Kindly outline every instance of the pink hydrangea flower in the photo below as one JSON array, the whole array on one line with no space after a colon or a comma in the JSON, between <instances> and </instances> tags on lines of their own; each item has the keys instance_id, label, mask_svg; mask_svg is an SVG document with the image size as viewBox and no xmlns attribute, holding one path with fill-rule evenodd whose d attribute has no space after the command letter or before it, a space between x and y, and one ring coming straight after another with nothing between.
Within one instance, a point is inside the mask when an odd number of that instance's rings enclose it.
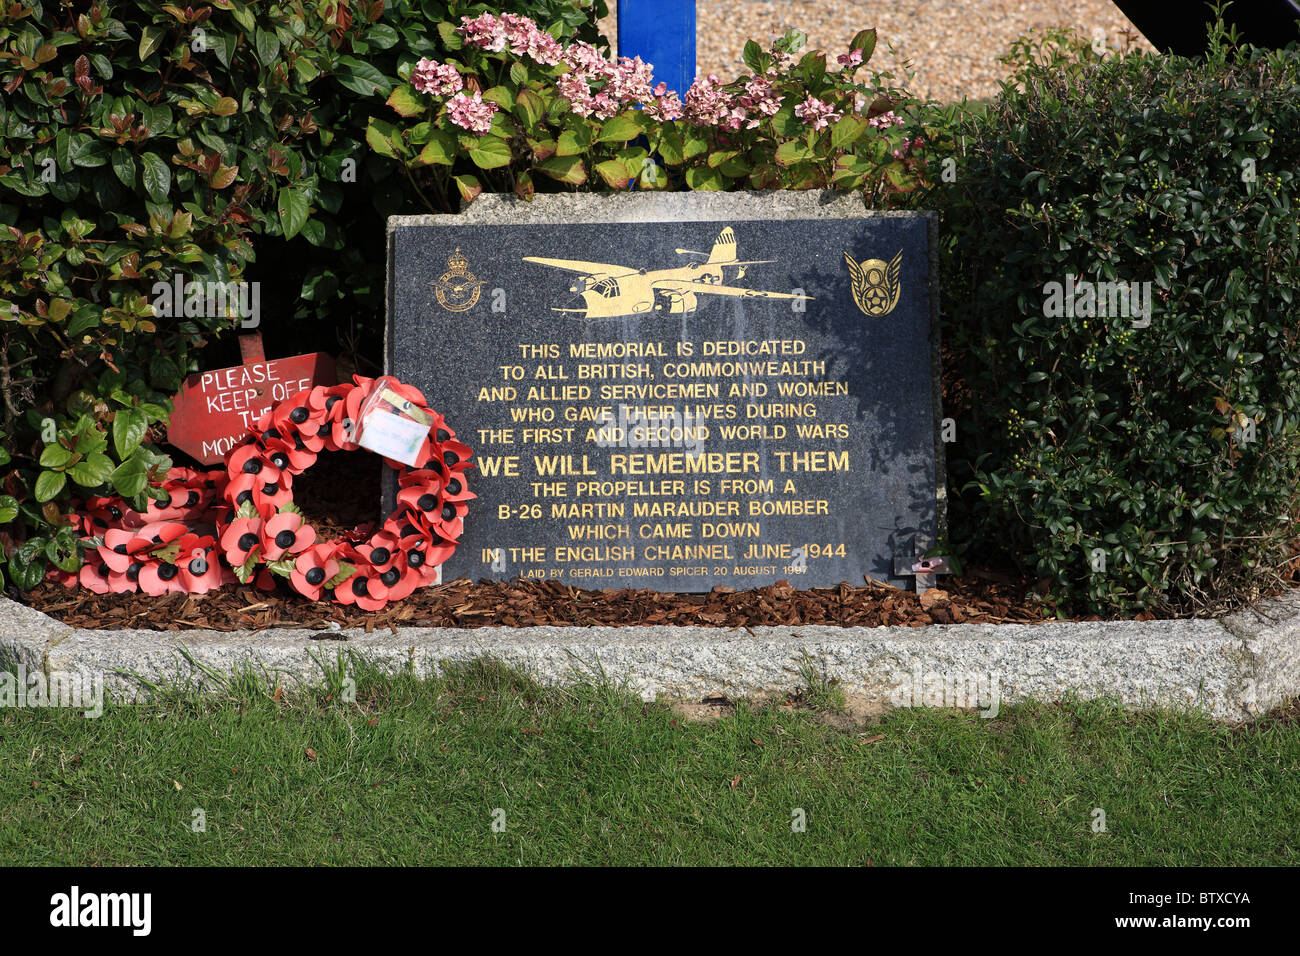
<instances>
[{"instance_id":1,"label":"pink hydrangea flower","mask_svg":"<svg viewBox=\"0 0 1300 956\"><path fill-rule=\"evenodd\" d=\"M472 97L462 92L456 94L447 103L448 116L453 123L480 136L490 132L492 117L499 107L493 101L485 101L479 91L475 91Z\"/></svg>"},{"instance_id":2,"label":"pink hydrangea flower","mask_svg":"<svg viewBox=\"0 0 1300 956\"><path fill-rule=\"evenodd\" d=\"M752 111L746 123L746 128L752 129L757 127L764 117L771 117L779 111L783 99L774 89L770 81L762 77L754 77L746 83L744 92L737 99L737 103L746 110Z\"/></svg>"},{"instance_id":3,"label":"pink hydrangea flower","mask_svg":"<svg viewBox=\"0 0 1300 956\"><path fill-rule=\"evenodd\" d=\"M711 73L704 77L697 77L685 96L685 113L688 120L697 125L719 125L730 119L732 108L730 97L724 90L720 89L720 82L717 76Z\"/></svg>"},{"instance_id":4,"label":"pink hydrangea flower","mask_svg":"<svg viewBox=\"0 0 1300 956\"><path fill-rule=\"evenodd\" d=\"M563 50L562 61L575 73L606 79L613 68L609 62L595 46L584 41L576 41Z\"/></svg>"},{"instance_id":5,"label":"pink hydrangea flower","mask_svg":"<svg viewBox=\"0 0 1300 956\"><path fill-rule=\"evenodd\" d=\"M505 31L505 26L495 15L485 12L476 18L462 17L462 24L458 31L473 45L490 52L499 52L505 49L508 42Z\"/></svg>"},{"instance_id":6,"label":"pink hydrangea flower","mask_svg":"<svg viewBox=\"0 0 1300 956\"><path fill-rule=\"evenodd\" d=\"M667 90L666 84L661 82L654 89L654 97L643 105L645 113L653 119L660 121L671 121L681 119L684 115L684 109L681 100L676 92Z\"/></svg>"},{"instance_id":7,"label":"pink hydrangea flower","mask_svg":"<svg viewBox=\"0 0 1300 956\"><path fill-rule=\"evenodd\" d=\"M837 56L837 63L842 66L852 67L856 67L862 63L863 56L861 50L853 50L846 54L841 54Z\"/></svg>"},{"instance_id":8,"label":"pink hydrangea flower","mask_svg":"<svg viewBox=\"0 0 1300 956\"><path fill-rule=\"evenodd\" d=\"M570 101L572 112L582 117L590 116L592 109L592 97L590 88L584 76L575 72L570 72L559 77L557 81L557 87L561 95Z\"/></svg>"},{"instance_id":9,"label":"pink hydrangea flower","mask_svg":"<svg viewBox=\"0 0 1300 956\"><path fill-rule=\"evenodd\" d=\"M421 58L417 63L411 78L412 84L417 91L440 96L447 96L460 92L464 86L463 80L454 66L425 58Z\"/></svg>"},{"instance_id":10,"label":"pink hydrangea flower","mask_svg":"<svg viewBox=\"0 0 1300 956\"><path fill-rule=\"evenodd\" d=\"M537 23L529 18L507 13L498 16L485 12L475 18L463 17L459 32L473 45L490 52L500 52L508 48L516 56L527 56L542 65L554 65L560 62L564 47L552 36L538 27Z\"/></svg>"},{"instance_id":11,"label":"pink hydrangea flower","mask_svg":"<svg viewBox=\"0 0 1300 956\"><path fill-rule=\"evenodd\" d=\"M814 130L820 130L826 128L830 123L839 118L839 114L829 105L809 95L801 104L795 107L794 111L795 115L806 123L811 125Z\"/></svg>"}]
</instances>

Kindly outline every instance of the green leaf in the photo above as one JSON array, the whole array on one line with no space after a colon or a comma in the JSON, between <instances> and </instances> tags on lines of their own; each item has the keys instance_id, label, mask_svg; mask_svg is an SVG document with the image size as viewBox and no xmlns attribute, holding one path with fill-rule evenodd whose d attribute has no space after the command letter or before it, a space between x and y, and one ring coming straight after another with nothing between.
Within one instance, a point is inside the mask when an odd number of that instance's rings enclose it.
<instances>
[{"instance_id":1,"label":"green leaf","mask_svg":"<svg viewBox=\"0 0 1300 956\"><path fill-rule=\"evenodd\" d=\"M508 143L500 137L485 134L468 152L470 158L480 169L491 169L509 165L513 157Z\"/></svg>"},{"instance_id":2,"label":"green leaf","mask_svg":"<svg viewBox=\"0 0 1300 956\"><path fill-rule=\"evenodd\" d=\"M557 142L556 155L562 157L577 155L583 153L591 143L591 129L588 125L562 132Z\"/></svg>"},{"instance_id":3,"label":"green leaf","mask_svg":"<svg viewBox=\"0 0 1300 956\"><path fill-rule=\"evenodd\" d=\"M333 76L342 85L353 92L366 96L377 94L387 97L394 85L387 77L371 64L351 56L341 56Z\"/></svg>"},{"instance_id":4,"label":"green leaf","mask_svg":"<svg viewBox=\"0 0 1300 956\"><path fill-rule=\"evenodd\" d=\"M680 165L685 159L683 137L676 127L665 124L658 145L658 151L666 165Z\"/></svg>"},{"instance_id":5,"label":"green leaf","mask_svg":"<svg viewBox=\"0 0 1300 956\"><path fill-rule=\"evenodd\" d=\"M72 529L66 526L61 528L57 535L46 544L45 549L46 555L54 566L65 572L75 572L80 566L81 562L77 545L77 539Z\"/></svg>"},{"instance_id":6,"label":"green leaf","mask_svg":"<svg viewBox=\"0 0 1300 956\"><path fill-rule=\"evenodd\" d=\"M596 142L625 142L638 136L643 132L641 124L635 119L629 116L619 115L611 118L604 123L596 138Z\"/></svg>"},{"instance_id":7,"label":"green leaf","mask_svg":"<svg viewBox=\"0 0 1300 956\"><path fill-rule=\"evenodd\" d=\"M550 177L569 184L579 185L586 181L586 171L581 160L575 156L568 156L558 155L539 164L536 168Z\"/></svg>"},{"instance_id":8,"label":"green leaf","mask_svg":"<svg viewBox=\"0 0 1300 956\"><path fill-rule=\"evenodd\" d=\"M7 524L13 521L17 516L19 512L18 502L15 498L9 495L2 495L0 498L0 525Z\"/></svg>"},{"instance_id":9,"label":"green leaf","mask_svg":"<svg viewBox=\"0 0 1300 956\"><path fill-rule=\"evenodd\" d=\"M387 105L391 107L400 115L404 117L412 117L422 114L426 109L426 104L420 101L411 87L405 85L401 85L394 88L386 101Z\"/></svg>"},{"instance_id":10,"label":"green leaf","mask_svg":"<svg viewBox=\"0 0 1300 956\"><path fill-rule=\"evenodd\" d=\"M63 472L47 471L42 471L36 481L34 489L35 498L39 502L45 502L50 500L60 493L66 484L67 476Z\"/></svg>"},{"instance_id":11,"label":"green leaf","mask_svg":"<svg viewBox=\"0 0 1300 956\"><path fill-rule=\"evenodd\" d=\"M761 47L755 40L750 40L745 43L742 56L747 67L756 74L762 72L760 58L763 52Z\"/></svg>"},{"instance_id":12,"label":"green leaf","mask_svg":"<svg viewBox=\"0 0 1300 956\"><path fill-rule=\"evenodd\" d=\"M435 130L431 135L429 140L417 158L417 162L424 164L452 165L458 152L458 144L455 138L450 134L440 130Z\"/></svg>"},{"instance_id":13,"label":"green leaf","mask_svg":"<svg viewBox=\"0 0 1300 956\"><path fill-rule=\"evenodd\" d=\"M628 186L630 178L626 164L619 160L608 160L595 165L595 170L608 185L616 189L622 189Z\"/></svg>"},{"instance_id":14,"label":"green leaf","mask_svg":"<svg viewBox=\"0 0 1300 956\"><path fill-rule=\"evenodd\" d=\"M288 557L267 564L267 569L278 576L285 577L289 577L295 568L296 558Z\"/></svg>"},{"instance_id":15,"label":"green leaf","mask_svg":"<svg viewBox=\"0 0 1300 956\"><path fill-rule=\"evenodd\" d=\"M143 491L147 480L147 468L143 459L139 454L135 454L115 468L110 475L110 480L118 494L127 498L131 498Z\"/></svg>"},{"instance_id":16,"label":"green leaf","mask_svg":"<svg viewBox=\"0 0 1300 956\"><path fill-rule=\"evenodd\" d=\"M277 211L285 239L291 239L301 231L308 218L308 199L304 189L296 187L281 188L277 197Z\"/></svg>"},{"instance_id":17,"label":"green leaf","mask_svg":"<svg viewBox=\"0 0 1300 956\"><path fill-rule=\"evenodd\" d=\"M68 469L68 473L75 483L86 488L95 488L108 481L114 468L113 462L105 455L101 453L93 453L84 460Z\"/></svg>"},{"instance_id":18,"label":"green leaf","mask_svg":"<svg viewBox=\"0 0 1300 956\"><path fill-rule=\"evenodd\" d=\"M148 428L147 414L137 408L131 407L119 409L114 415L112 426L112 436L115 450L120 461L125 461L133 454L143 440Z\"/></svg>"},{"instance_id":19,"label":"green leaf","mask_svg":"<svg viewBox=\"0 0 1300 956\"><path fill-rule=\"evenodd\" d=\"M836 122L831 131L831 144L834 149L846 149L862 135L869 127L868 122L860 117L847 114Z\"/></svg>"},{"instance_id":20,"label":"green leaf","mask_svg":"<svg viewBox=\"0 0 1300 956\"><path fill-rule=\"evenodd\" d=\"M23 590L29 590L37 586L46 576L46 567L45 560L42 556L33 558L25 562L19 562L11 561L9 565L9 575L14 584Z\"/></svg>"},{"instance_id":21,"label":"green leaf","mask_svg":"<svg viewBox=\"0 0 1300 956\"><path fill-rule=\"evenodd\" d=\"M545 103L537 93L527 89L523 89L517 94L513 112L531 128L537 125L545 114Z\"/></svg>"},{"instance_id":22,"label":"green leaf","mask_svg":"<svg viewBox=\"0 0 1300 956\"><path fill-rule=\"evenodd\" d=\"M437 30L443 45L448 51L460 50L463 46L463 39L457 32L457 24L448 20L442 20L437 23Z\"/></svg>"},{"instance_id":23,"label":"green leaf","mask_svg":"<svg viewBox=\"0 0 1300 956\"><path fill-rule=\"evenodd\" d=\"M324 583L323 587L330 589L336 588L356 572L356 567L346 562L339 561L339 570L336 575Z\"/></svg>"},{"instance_id":24,"label":"green leaf","mask_svg":"<svg viewBox=\"0 0 1300 956\"><path fill-rule=\"evenodd\" d=\"M466 174L467 175L458 175L453 177L458 189L462 201L467 204L473 201L474 198L482 192L482 187L475 176Z\"/></svg>"},{"instance_id":25,"label":"green leaf","mask_svg":"<svg viewBox=\"0 0 1300 956\"><path fill-rule=\"evenodd\" d=\"M59 444L50 444L45 446L38 463L43 467L48 468L60 469L66 466L71 460L73 452Z\"/></svg>"},{"instance_id":26,"label":"green leaf","mask_svg":"<svg viewBox=\"0 0 1300 956\"><path fill-rule=\"evenodd\" d=\"M119 180L129 189L134 190L136 182L136 167L134 158L130 152L122 147L113 152L111 162L113 170Z\"/></svg>"},{"instance_id":27,"label":"green leaf","mask_svg":"<svg viewBox=\"0 0 1300 956\"><path fill-rule=\"evenodd\" d=\"M150 197L157 202L163 202L167 197L170 189L171 179L171 172L166 162L155 153L147 152L141 156L143 167L143 184Z\"/></svg>"},{"instance_id":28,"label":"green leaf","mask_svg":"<svg viewBox=\"0 0 1300 956\"><path fill-rule=\"evenodd\" d=\"M776 150L775 159L778 164L785 166L814 158L814 151L804 143L796 140L782 143Z\"/></svg>"},{"instance_id":29,"label":"green leaf","mask_svg":"<svg viewBox=\"0 0 1300 956\"><path fill-rule=\"evenodd\" d=\"M686 173L686 180L688 185L692 190L705 191L719 190L723 188L724 182L722 175L716 170L705 167L690 167Z\"/></svg>"},{"instance_id":30,"label":"green leaf","mask_svg":"<svg viewBox=\"0 0 1300 956\"><path fill-rule=\"evenodd\" d=\"M266 67L271 67L279 55L280 51L280 42L274 31L258 28L255 33L255 43L258 60Z\"/></svg>"},{"instance_id":31,"label":"green leaf","mask_svg":"<svg viewBox=\"0 0 1300 956\"><path fill-rule=\"evenodd\" d=\"M140 61L144 61L158 49L166 35L168 27L159 25L146 26L142 31L138 49Z\"/></svg>"},{"instance_id":32,"label":"green leaf","mask_svg":"<svg viewBox=\"0 0 1300 956\"><path fill-rule=\"evenodd\" d=\"M850 42L850 50L861 50L863 55L862 65L865 65L871 58L877 42L877 32L875 28L861 30Z\"/></svg>"},{"instance_id":33,"label":"green leaf","mask_svg":"<svg viewBox=\"0 0 1300 956\"><path fill-rule=\"evenodd\" d=\"M504 110L508 111L513 108L514 102L514 97L512 92L505 86L495 86L482 93L483 100L495 103Z\"/></svg>"},{"instance_id":34,"label":"green leaf","mask_svg":"<svg viewBox=\"0 0 1300 956\"><path fill-rule=\"evenodd\" d=\"M373 150L381 155L391 158L396 159L397 155L389 138L375 127L375 121L372 117L366 131L366 142Z\"/></svg>"}]
</instances>

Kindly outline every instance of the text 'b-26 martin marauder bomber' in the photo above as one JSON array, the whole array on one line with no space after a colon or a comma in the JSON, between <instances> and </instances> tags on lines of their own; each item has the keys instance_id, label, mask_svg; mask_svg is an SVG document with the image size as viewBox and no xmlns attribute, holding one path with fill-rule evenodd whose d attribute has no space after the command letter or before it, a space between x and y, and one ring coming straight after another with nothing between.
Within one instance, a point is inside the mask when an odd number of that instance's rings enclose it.
<instances>
[{"instance_id":1,"label":"text 'b-26 martin marauder bomber'","mask_svg":"<svg viewBox=\"0 0 1300 956\"><path fill-rule=\"evenodd\" d=\"M585 318L608 318L655 313L688 313L696 311L700 294L769 299L810 299L810 296L757 290L725 284L725 267L736 267L735 281L743 280L747 266L773 262L777 260L738 260L736 236L729 225L719 234L707 259L692 261L681 267L652 270L585 261L525 256L522 260L582 274L569 291L580 295L585 303L584 308L552 308L556 312L574 313ZM678 255L705 256L700 252L676 248Z\"/></svg>"}]
</instances>

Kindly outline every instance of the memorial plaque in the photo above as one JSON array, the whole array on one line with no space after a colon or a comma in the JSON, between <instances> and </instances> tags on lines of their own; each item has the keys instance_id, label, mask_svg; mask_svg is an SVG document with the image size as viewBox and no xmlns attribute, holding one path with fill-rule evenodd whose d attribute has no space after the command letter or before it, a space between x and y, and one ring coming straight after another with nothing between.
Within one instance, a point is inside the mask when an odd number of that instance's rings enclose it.
<instances>
[{"instance_id":1,"label":"memorial plaque","mask_svg":"<svg viewBox=\"0 0 1300 956\"><path fill-rule=\"evenodd\" d=\"M857 197L811 192L591 196L481 197L461 216L394 217L389 223L389 303L385 371L418 387L474 450L473 500L461 546L443 569L444 578L542 578L582 587L706 591L717 585L746 589L786 579L799 588L892 579L934 541L942 520L942 452L938 426L932 214L869 212Z\"/></svg>"}]
</instances>

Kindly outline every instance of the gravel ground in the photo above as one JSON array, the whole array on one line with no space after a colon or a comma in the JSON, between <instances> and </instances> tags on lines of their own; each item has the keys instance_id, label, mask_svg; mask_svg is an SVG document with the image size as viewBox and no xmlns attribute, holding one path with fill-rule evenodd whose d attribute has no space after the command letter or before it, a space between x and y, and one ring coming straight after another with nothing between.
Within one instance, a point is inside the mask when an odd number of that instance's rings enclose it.
<instances>
[{"instance_id":1,"label":"gravel ground","mask_svg":"<svg viewBox=\"0 0 1300 956\"><path fill-rule=\"evenodd\" d=\"M1131 23L1110 0L895 0L891 3L857 2L853 0L697 0L697 72L727 79L746 71L740 56L745 41L752 38L763 44L793 27L808 33L810 47L841 53L858 30L875 26L880 42L872 62L874 69L893 72L900 80L913 70L913 80L903 84L917 95L946 101L995 95L1007 69L996 60L1017 36L1037 27L1076 26L1091 38L1102 30L1110 47L1125 46L1124 30L1136 32ZM610 2L611 16L601 24L607 35L615 37L616 4ZM1138 35L1137 46L1151 48Z\"/></svg>"}]
</instances>

